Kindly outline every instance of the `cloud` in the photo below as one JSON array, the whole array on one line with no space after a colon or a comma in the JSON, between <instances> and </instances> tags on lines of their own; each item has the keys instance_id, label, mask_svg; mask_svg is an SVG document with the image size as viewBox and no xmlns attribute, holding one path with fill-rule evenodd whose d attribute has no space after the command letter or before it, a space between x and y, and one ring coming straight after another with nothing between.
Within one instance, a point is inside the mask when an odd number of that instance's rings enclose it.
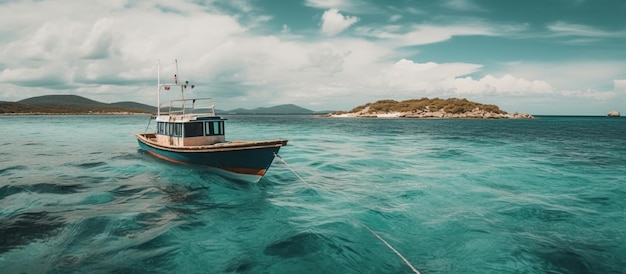
<instances>
[{"instance_id":1,"label":"cloud","mask_svg":"<svg viewBox=\"0 0 626 274\"><path fill-rule=\"evenodd\" d=\"M528 27L524 25L494 25L486 24L480 21L472 20L462 21L439 25L433 24L419 24L405 25L393 24L381 26L362 26L355 29L358 34L384 40L397 46L403 46L422 45L446 41L456 36L503 36L522 31Z\"/></svg>"},{"instance_id":2,"label":"cloud","mask_svg":"<svg viewBox=\"0 0 626 274\"><path fill-rule=\"evenodd\" d=\"M113 33L112 29L113 23L111 19L106 18L102 18L95 23L86 39L82 44L80 48L83 57L87 59L103 59L107 57L111 54L113 49L112 45L113 41Z\"/></svg>"},{"instance_id":3,"label":"cloud","mask_svg":"<svg viewBox=\"0 0 626 274\"><path fill-rule=\"evenodd\" d=\"M359 19L358 17L344 16L336 9L327 10L322 16L321 29L322 33L329 36L333 36L343 31L352 25L356 23Z\"/></svg>"},{"instance_id":4,"label":"cloud","mask_svg":"<svg viewBox=\"0 0 626 274\"><path fill-rule=\"evenodd\" d=\"M626 79L621 79L617 80L613 80L614 91L625 92L626 92Z\"/></svg>"},{"instance_id":5,"label":"cloud","mask_svg":"<svg viewBox=\"0 0 626 274\"><path fill-rule=\"evenodd\" d=\"M615 37L617 38L626 36L626 31L618 31L612 32L586 25L569 23L562 21L556 21L558 22L551 23L547 25L547 29L553 33L557 36L570 36L593 37Z\"/></svg>"},{"instance_id":6,"label":"cloud","mask_svg":"<svg viewBox=\"0 0 626 274\"><path fill-rule=\"evenodd\" d=\"M64 18L57 21L43 23L39 28L18 40L10 41L2 52L3 61L14 60L62 60L66 58L71 58L79 52L76 47L81 44L83 35L86 34L87 28L81 23Z\"/></svg>"},{"instance_id":7,"label":"cloud","mask_svg":"<svg viewBox=\"0 0 626 274\"><path fill-rule=\"evenodd\" d=\"M474 1L468 0L448 0L444 2L443 6L451 9L463 11L484 11L486 10L473 2Z\"/></svg>"},{"instance_id":8,"label":"cloud","mask_svg":"<svg viewBox=\"0 0 626 274\"><path fill-rule=\"evenodd\" d=\"M403 17L402 15L398 14L394 14L389 17L389 22L396 22L402 19Z\"/></svg>"},{"instance_id":9,"label":"cloud","mask_svg":"<svg viewBox=\"0 0 626 274\"><path fill-rule=\"evenodd\" d=\"M440 64L432 62L422 63L416 63L410 60L402 59L392 65L390 70L385 75L385 79L389 87L396 89L417 93L424 95L449 95L453 96L477 94L496 94L523 95L543 93L548 93L552 92L552 87L546 82L537 80L531 81L509 75L498 77L488 75L480 79L476 80L468 76L463 78L463 76L474 73L480 70L482 66L477 64L459 63L444 63Z\"/></svg>"},{"instance_id":10,"label":"cloud","mask_svg":"<svg viewBox=\"0 0 626 274\"><path fill-rule=\"evenodd\" d=\"M347 8L349 5L349 1L345 0L306 0L305 3L306 6L325 9L334 8Z\"/></svg>"},{"instance_id":11,"label":"cloud","mask_svg":"<svg viewBox=\"0 0 626 274\"><path fill-rule=\"evenodd\" d=\"M305 6L326 10L331 9L335 9L357 14L369 14L376 13L380 12L380 9L367 0L306 0L304 3Z\"/></svg>"},{"instance_id":12,"label":"cloud","mask_svg":"<svg viewBox=\"0 0 626 274\"><path fill-rule=\"evenodd\" d=\"M622 75L626 72L622 63L618 61L586 61L581 61L538 62L514 62L506 64L502 69L508 73L514 75L528 79L543 79L559 89L560 90L585 90L589 89L596 90L606 90L610 89L610 85L613 81L615 75Z\"/></svg>"},{"instance_id":13,"label":"cloud","mask_svg":"<svg viewBox=\"0 0 626 274\"><path fill-rule=\"evenodd\" d=\"M503 94L519 96L538 94L552 93L553 89L549 83L539 80L532 80L532 81L521 78L517 78L508 74L501 77L497 77L490 75L488 75L478 80L471 79L473 77L458 78L447 83L448 87L453 90L458 94Z\"/></svg>"},{"instance_id":14,"label":"cloud","mask_svg":"<svg viewBox=\"0 0 626 274\"><path fill-rule=\"evenodd\" d=\"M153 69L157 59L172 60L176 58L183 60L194 60L229 41L230 37L245 32L244 28L231 17L218 14L211 14L191 9L189 16L178 13L163 13L158 7L142 6L136 9L122 10L114 13L109 12L117 8L102 9L101 16L94 14L93 18L83 18L69 19L63 16L48 19L30 32L8 43L0 53L0 59L3 67L2 80L11 83L22 85L25 79L30 79L30 85L45 85L56 77L55 86L63 83L68 86L79 84L111 83L118 81L121 86L133 81L128 78L137 77L139 83L155 75ZM47 73L44 68L57 68L62 65L62 71L66 71L69 76L64 73ZM89 8L91 4L72 4L72 8L77 10ZM29 67L44 66L41 70L27 69ZM27 26L31 26L31 22L23 22ZM220 28L205 28L218 25ZM37 81L34 77L40 77L42 81Z\"/></svg>"},{"instance_id":15,"label":"cloud","mask_svg":"<svg viewBox=\"0 0 626 274\"><path fill-rule=\"evenodd\" d=\"M463 26L459 25L453 26L444 26L423 25L415 27L415 29L402 35L399 40L405 45L417 45L433 43L448 40L454 36L475 35L493 35L494 32L489 27L479 26Z\"/></svg>"},{"instance_id":16,"label":"cloud","mask_svg":"<svg viewBox=\"0 0 626 274\"><path fill-rule=\"evenodd\" d=\"M333 74L339 72L343 70L343 64L345 56L349 55L349 52L342 54L334 52L332 49L326 48L321 48L313 51L308 54L308 58L311 66L320 70L326 73Z\"/></svg>"},{"instance_id":17,"label":"cloud","mask_svg":"<svg viewBox=\"0 0 626 274\"><path fill-rule=\"evenodd\" d=\"M12 84L23 87L43 87L56 89L61 88L67 88L71 83L71 72L61 65L56 65L52 66L42 66L27 68L29 67L19 68L8 68L3 70L0 74L0 82Z\"/></svg>"},{"instance_id":18,"label":"cloud","mask_svg":"<svg viewBox=\"0 0 626 274\"><path fill-rule=\"evenodd\" d=\"M590 98L600 101L608 100L609 99L617 97L617 93L612 91L607 91L601 92L603 91L589 90L582 91L576 90L568 90L566 91L561 91L561 94L565 96L571 97Z\"/></svg>"}]
</instances>

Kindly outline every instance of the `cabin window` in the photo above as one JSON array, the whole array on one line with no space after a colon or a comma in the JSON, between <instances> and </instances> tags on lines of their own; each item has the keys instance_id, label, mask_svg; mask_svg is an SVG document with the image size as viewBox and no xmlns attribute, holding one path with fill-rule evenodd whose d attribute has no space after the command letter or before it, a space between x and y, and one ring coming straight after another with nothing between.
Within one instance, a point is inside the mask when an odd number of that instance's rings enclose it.
<instances>
[{"instance_id":1,"label":"cabin window","mask_svg":"<svg viewBox=\"0 0 626 274\"><path fill-rule=\"evenodd\" d=\"M173 123L173 129L172 136L177 137L182 137L182 124L178 123Z\"/></svg>"},{"instance_id":2,"label":"cabin window","mask_svg":"<svg viewBox=\"0 0 626 274\"><path fill-rule=\"evenodd\" d=\"M165 130L164 128L165 126L163 122L158 122L157 125L157 129L156 133L159 134L164 134Z\"/></svg>"},{"instance_id":3,"label":"cabin window","mask_svg":"<svg viewBox=\"0 0 626 274\"><path fill-rule=\"evenodd\" d=\"M206 134L207 136L212 135L224 135L224 122L222 121L212 121L210 122L206 122L205 125Z\"/></svg>"},{"instance_id":4,"label":"cabin window","mask_svg":"<svg viewBox=\"0 0 626 274\"><path fill-rule=\"evenodd\" d=\"M223 122L216 121L212 123L214 124L214 130L213 134L216 135L223 135Z\"/></svg>"},{"instance_id":5,"label":"cabin window","mask_svg":"<svg viewBox=\"0 0 626 274\"><path fill-rule=\"evenodd\" d=\"M195 122L193 123L188 123L184 125L184 133L185 137L193 137L202 136L204 135L203 128L203 123L201 122Z\"/></svg>"}]
</instances>

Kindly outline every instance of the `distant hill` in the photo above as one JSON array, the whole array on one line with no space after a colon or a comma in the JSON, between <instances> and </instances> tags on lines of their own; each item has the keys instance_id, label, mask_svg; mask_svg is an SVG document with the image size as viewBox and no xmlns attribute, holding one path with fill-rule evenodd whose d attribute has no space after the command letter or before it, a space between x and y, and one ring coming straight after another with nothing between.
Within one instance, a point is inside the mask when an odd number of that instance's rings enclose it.
<instances>
[{"instance_id":1,"label":"distant hill","mask_svg":"<svg viewBox=\"0 0 626 274\"><path fill-rule=\"evenodd\" d=\"M241 108L235 109L229 111L225 111L226 114L311 114L315 113L314 111L304 108L298 106L293 104L283 104L285 105L280 105L272 107L261 107L249 110L250 109L245 109Z\"/></svg>"},{"instance_id":2,"label":"distant hill","mask_svg":"<svg viewBox=\"0 0 626 274\"><path fill-rule=\"evenodd\" d=\"M151 113L155 113L156 111L156 107L139 103L133 102L118 102L116 103L112 103L109 105L120 108L125 109L143 110L144 112Z\"/></svg>"},{"instance_id":3,"label":"distant hill","mask_svg":"<svg viewBox=\"0 0 626 274\"><path fill-rule=\"evenodd\" d=\"M112 113L156 113L156 107L148 105L132 102L103 103L79 96L75 95L46 95L29 98L16 102L8 102L0 101L0 114L67 114ZM314 111L291 104L286 104L272 107L262 107L249 110L241 108L227 111L223 110L215 110L220 114L314 114Z\"/></svg>"},{"instance_id":4,"label":"distant hill","mask_svg":"<svg viewBox=\"0 0 626 274\"><path fill-rule=\"evenodd\" d=\"M75 95L45 95L30 98L15 102L0 102L0 113L8 114L11 113L53 114L76 113L80 114L84 113L152 113L156 111L156 108L151 106L132 102L122 102L109 104L96 101Z\"/></svg>"},{"instance_id":5,"label":"distant hill","mask_svg":"<svg viewBox=\"0 0 626 274\"><path fill-rule=\"evenodd\" d=\"M41 96L33 97L19 101L18 103L29 105L48 106L64 106L87 107L102 107L108 104L102 103L76 95L45 95Z\"/></svg>"}]
</instances>

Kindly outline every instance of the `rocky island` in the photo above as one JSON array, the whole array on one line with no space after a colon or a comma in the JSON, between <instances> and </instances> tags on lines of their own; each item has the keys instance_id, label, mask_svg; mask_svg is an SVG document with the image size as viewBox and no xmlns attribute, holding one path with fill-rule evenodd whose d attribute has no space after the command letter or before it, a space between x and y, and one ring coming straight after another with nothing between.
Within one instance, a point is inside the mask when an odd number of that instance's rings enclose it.
<instances>
[{"instance_id":1,"label":"rocky island","mask_svg":"<svg viewBox=\"0 0 626 274\"><path fill-rule=\"evenodd\" d=\"M510 114L493 105L487 105L456 98L443 99L435 98L433 99L423 98L402 101L388 100L380 100L373 103L369 103L357 107L347 112L336 112L329 115L331 117L352 117L375 118L449 118L472 119L530 119L535 117L529 114L517 113Z\"/></svg>"},{"instance_id":2,"label":"rocky island","mask_svg":"<svg viewBox=\"0 0 626 274\"><path fill-rule=\"evenodd\" d=\"M609 117L620 117L621 114L618 112L614 110L610 111L607 115Z\"/></svg>"}]
</instances>

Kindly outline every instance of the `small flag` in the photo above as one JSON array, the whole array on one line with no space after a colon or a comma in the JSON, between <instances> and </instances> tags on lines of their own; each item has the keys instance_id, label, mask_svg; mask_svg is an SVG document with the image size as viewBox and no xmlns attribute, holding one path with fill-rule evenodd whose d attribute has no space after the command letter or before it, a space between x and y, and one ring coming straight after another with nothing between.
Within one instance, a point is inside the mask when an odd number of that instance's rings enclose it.
<instances>
[{"instance_id":1,"label":"small flag","mask_svg":"<svg viewBox=\"0 0 626 274\"><path fill-rule=\"evenodd\" d=\"M170 90L170 86L166 86L168 85L164 86L165 91L166 90Z\"/></svg>"}]
</instances>

